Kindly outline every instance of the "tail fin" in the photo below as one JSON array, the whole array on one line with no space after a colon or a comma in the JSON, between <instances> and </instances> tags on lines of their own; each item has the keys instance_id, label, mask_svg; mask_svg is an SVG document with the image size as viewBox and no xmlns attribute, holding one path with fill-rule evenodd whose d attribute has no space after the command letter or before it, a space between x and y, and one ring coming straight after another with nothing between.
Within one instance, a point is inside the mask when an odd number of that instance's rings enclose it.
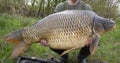
<instances>
[{"instance_id":1,"label":"tail fin","mask_svg":"<svg viewBox=\"0 0 120 63\"><path fill-rule=\"evenodd\" d=\"M29 47L30 45L27 44L23 41L22 41L17 45L15 46L10 57L11 58L13 59L16 58L26 51Z\"/></svg>"},{"instance_id":2,"label":"tail fin","mask_svg":"<svg viewBox=\"0 0 120 63\"><path fill-rule=\"evenodd\" d=\"M9 34L3 37L5 38L2 38L6 41L16 45L21 41L23 41L22 32L24 30L18 30L20 31L12 32Z\"/></svg>"},{"instance_id":3,"label":"tail fin","mask_svg":"<svg viewBox=\"0 0 120 63\"><path fill-rule=\"evenodd\" d=\"M23 30L18 30L20 31L13 32L3 37L5 38L2 38L6 41L11 43L15 45L15 46L11 55L12 60L13 59L16 58L22 54L22 52L23 54L25 50L26 51L29 47L31 45L26 44L23 39L22 34Z\"/></svg>"}]
</instances>

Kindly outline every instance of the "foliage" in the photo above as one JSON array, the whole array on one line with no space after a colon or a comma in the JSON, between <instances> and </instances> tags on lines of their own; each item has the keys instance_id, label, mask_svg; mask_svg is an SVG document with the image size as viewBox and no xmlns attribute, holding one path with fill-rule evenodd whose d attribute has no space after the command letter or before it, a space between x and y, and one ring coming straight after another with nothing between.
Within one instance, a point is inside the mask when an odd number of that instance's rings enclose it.
<instances>
[{"instance_id":1,"label":"foliage","mask_svg":"<svg viewBox=\"0 0 120 63\"><path fill-rule=\"evenodd\" d=\"M0 0L0 12L6 12L12 14L14 13L23 15L30 16L43 17L49 14L53 13L53 10L56 5L62 1L65 1L63 0Z\"/></svg>"},{"instance_id":2,"label":"foliage","mask_svg":"<svg viewBox=\"0 0 120 63\"><path fill-rule=\"evenodd\" d=\"M44 17L52 13L53 13L53 11L57 4L61 2L65 1L67 0L0 0L0 12L6 12L12 14L19 14L27 16L43 17ZM120 0L82 0L84 1L89 4L90 4L93 10L94 11L101 16L105 17L106 18L116 19L118 16L118 5L120 2Z\"/></svg>"},{"instance_id":3,"label":"foliage","mask_svg":"<svg viewBox=\"0 0 120 63\"><path fill-rule=\"evenodd\" d=\"M91 6L93 10L94 11L99 15L106 18L115 19L118 17L118 5L120 4L120 0L85 0L85 2L89 3Z\"/></svg>"}]
</instances>

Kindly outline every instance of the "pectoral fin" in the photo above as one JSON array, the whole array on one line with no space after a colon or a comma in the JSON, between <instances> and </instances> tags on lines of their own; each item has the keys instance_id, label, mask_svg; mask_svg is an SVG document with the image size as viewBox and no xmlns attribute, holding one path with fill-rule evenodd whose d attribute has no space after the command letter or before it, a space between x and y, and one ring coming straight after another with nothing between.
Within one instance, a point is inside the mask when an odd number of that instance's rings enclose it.
<instances>
[{"instance_id":1,"label":"pectoral fin","mask_svg":"<svg viewBox=\"0 0 120 63\"><path fill-rule=\"evenodd\" d=\"M95 52L98 46L99 40L99 35L94 35L93 37L93 41L90 45L90 52L92 56Z\"/></svg>"}]
</instances>

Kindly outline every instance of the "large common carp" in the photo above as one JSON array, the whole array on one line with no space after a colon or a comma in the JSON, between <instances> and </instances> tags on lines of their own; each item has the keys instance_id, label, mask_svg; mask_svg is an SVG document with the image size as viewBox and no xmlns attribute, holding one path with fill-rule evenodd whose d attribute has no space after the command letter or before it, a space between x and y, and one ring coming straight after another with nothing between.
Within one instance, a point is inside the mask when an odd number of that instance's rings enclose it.
<instances>
[{"instance_id":1,"label":"large common carp","mask_svg":"<svg viewBox=\"0 0 120 63\"><path fill-rule=\"evenodd\" d=\"M94 50L98 43L98 39L100 38L101 34L102 34L108 31L113 29L115 26L115 22L111 20L104 18L103 18L99 16L95 13L91 11L85 10L66 10L66 11L55 13L48 16L42 19L38 22L32 26L26 29L18 30L20 31L13 32L9 34L4 37L5 40L12 43L16 45L14 49L13 50L11 57L14 58L18 57L20 55L29 48L30 45L34 43L38 43L42 38L46 39L48 43L48 47L55 49L62 49L67 50L60 55L63 55L74 49L76 49L84 47L86 45L90 45L91 47L91 53Z\"/></svg>"}]
</instances>

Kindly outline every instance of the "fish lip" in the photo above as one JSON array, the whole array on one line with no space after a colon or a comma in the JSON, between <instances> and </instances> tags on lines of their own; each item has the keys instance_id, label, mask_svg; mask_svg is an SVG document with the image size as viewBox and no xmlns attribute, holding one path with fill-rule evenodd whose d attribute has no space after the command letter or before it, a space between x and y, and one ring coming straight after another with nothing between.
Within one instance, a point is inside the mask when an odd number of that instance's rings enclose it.
<instances>
[{"instance_id":1,"label":"fish lip","mask_svg":"<svg viewBox=\"0 0 120 63\"><path fill-rule=\"evenodd\" d=\"M115 26L114 24L113 29L116 29L116 25Z\"/></svg>"},{"instance_id":2,"label":"fish lip","mask_svg":"<svg viewBox=\"0 0 120 63\"><path fill-rule=\"evenodd\" d=\"M113 27L111 28L116 29L116 25L115 21L111 21L113 22Z\"/></svg>"}]
</instances>

